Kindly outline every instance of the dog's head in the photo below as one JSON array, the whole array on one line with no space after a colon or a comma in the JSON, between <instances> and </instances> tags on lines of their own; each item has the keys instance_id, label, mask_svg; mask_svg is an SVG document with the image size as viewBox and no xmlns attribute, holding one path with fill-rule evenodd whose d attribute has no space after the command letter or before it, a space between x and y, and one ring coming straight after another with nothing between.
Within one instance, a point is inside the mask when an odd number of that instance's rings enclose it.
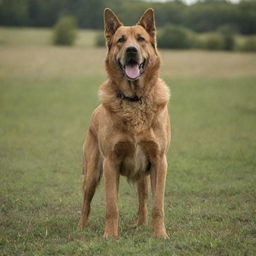
<instances>
[{"instance_id":1,"label":"dog's head","mask_svg":"<svg viewBox=\"0 0 256 256\"><path fill-rule=\"evenodd\" d=\"M130 81L134 81L140 78L145 73L150 71L153 65L159 64L159 58L156 47L156 32L153 9L147 9L139 21L135 26L123 26L116 15L109 9L105 9L104 15L105 27L105 36L108 49L108 53L106 61L107 71L113 76L124 77Z\"/></svg>"}]
</instances>

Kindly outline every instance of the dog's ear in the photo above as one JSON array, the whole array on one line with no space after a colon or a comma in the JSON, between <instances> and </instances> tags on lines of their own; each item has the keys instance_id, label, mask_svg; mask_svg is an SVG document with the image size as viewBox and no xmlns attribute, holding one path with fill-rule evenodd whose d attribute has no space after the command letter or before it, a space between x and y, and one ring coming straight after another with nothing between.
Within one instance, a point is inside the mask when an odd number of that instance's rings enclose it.
<instances>
[{"instance_id":1,"label":"dog's ear","mask_svg":"<svg viewBox=\"0 0 256 256\"><path fill-rule=\"evenodd\" d=\"M111 9L107 8L104 11L104 19L105 35L106 41L109 48L111 44L111 39L114 34L119 27L123 25L122 24L118 18Z\"/></svg>"},{"instance_id":2,"label":"dog's ear","mask_svg":"<svg viewBox=\"0 0 256 256\"><path fill-rule=\"evenodd\" d=\"M148 8L144 13L137 24L137 25L141 25L148 33L155 42L156 34L156 30L155 23L154 12L152 8Z\"/></svg>"}]
</instances>

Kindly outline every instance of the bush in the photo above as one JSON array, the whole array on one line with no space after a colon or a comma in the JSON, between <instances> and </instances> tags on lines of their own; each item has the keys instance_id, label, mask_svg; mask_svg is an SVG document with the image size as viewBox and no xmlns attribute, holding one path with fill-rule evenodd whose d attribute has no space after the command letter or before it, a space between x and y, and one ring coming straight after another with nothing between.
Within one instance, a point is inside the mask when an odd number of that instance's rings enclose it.
<instances>
[{"instance_id":1,"label":"bush","mask_svg":"<svg viewBox=\"0 0 256 256\"><path fill-rule=\"evenodd\" d=\"M237 30L236 29L234 26L230 25L227 24L227 25L222 26L218 28L218 32L222 35L223 39L223 49L229 51L234 50L235 44L235 34Z\"/></svg>"},{"instance_id":2,"label":"bush","mask_svg":"<svg viewBox=\"0 0 256 256\"><path fill-rule=\"evenodd\" d=\"M228 51L232 51L234 48L235 44L235 40L234 35L230 34L225 34L221 35L223 36L223 49Z\"/></svg>"},{"instance_id":3,"label":"bush","mask_svg":"<svg viewBox=\"0 0 256 256\"><path fill-rule=\"evenodd\" d=\"M203 39L201 38L200 34L192 33L190 39L191 37L191 48L200 49L205 49L205 43Z\"/></svg>"},{"instance_id":4,"label":"bush","mask_svg":"<svg viewBox=\"0 0 256 256\"><path fill-rule=\"evenodd\" d=\"M192 33L187 29L181 26L176 26L168 24L159 32L158 41L158 46L161 48L180 49L190 48L193 46Z\"/></svg>"},{"instance_id":5,"label":"bush","mask_svg":"<svg viewBox=\"0 0 256 256\"><path fill-rule=\"evenodd\" d=\"M243 43L240 46L239 44L238 50L243 51L249 52L253 52L256 51L256 37L250 37L246 39L245 39Z\"/></svg>"},{"instance_id":6,"label":"bush","mask_svg":"<svg viewBox=\"0 0 256 256\"><path fill-rule=\"evenodd\" d=\"M95 40L95 45L98 47L104 47L106 45L105 42L105 38L103 34L101 33L100 33L96 35Z\"/></svg>"},{"instance_id":7,"label":"bush","mask_svg":"<svg viewBox=\"0 0 256 256\"><path fill-rule=\"evenodd\" d=\"M216 34L211 34L207 35L207 36L204 40L204 48L210 50L222 50L224 49L224 45L225 45L223 36L220 34L214 33Z\"/></svg>"},{"instance_id":8,"label":"bush","mask_svg":"<svg viewBox=\"0 0 256 256\"><path fill-rule=\"evenodd\" d=\"M77 34L77 30L76 32L77 27L76 22L74 18L70 16L65 16L67 17L63 17L58 20L54 27L53 34L53 43L56 45L66 45L70 46L74 44Z\"/></svg>"}]
</instances>

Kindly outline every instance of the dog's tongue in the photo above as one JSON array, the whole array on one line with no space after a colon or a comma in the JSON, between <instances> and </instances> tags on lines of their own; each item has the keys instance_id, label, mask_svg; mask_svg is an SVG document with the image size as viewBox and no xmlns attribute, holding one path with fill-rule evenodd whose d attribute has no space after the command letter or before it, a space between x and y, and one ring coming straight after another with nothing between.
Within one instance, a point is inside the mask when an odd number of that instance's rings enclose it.
<instances>
[{"instance_id":1,"label":"dog's tongue","mask_svg":"<svg viewBox=\"0 0 256 256\"><path fill-rule=\"evenodd\" d=\"M125 72L128 77L133 79L137 78L140 74L139 65L137 64L133 65L129 65L125 66Z\"/></svg>"}]
</instances>

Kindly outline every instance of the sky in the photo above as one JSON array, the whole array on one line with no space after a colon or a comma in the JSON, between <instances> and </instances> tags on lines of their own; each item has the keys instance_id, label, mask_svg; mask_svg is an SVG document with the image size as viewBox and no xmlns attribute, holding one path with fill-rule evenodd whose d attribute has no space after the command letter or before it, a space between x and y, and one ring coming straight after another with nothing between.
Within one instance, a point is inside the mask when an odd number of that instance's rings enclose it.
<instances>
[{"instance_id":1,"label":"sky","mask_svg":"<svg viewBox=\"0 0 256 256\"><path fill-rule=\"evenodd\" d=\"M198 1L196 0L181 0L189 5L194 3ZM166 2L169 0L147 0L145 1L152 2ZM237 3L241 0L227 0L230 1L232 3Z\"/></svg>"}]
</instances>

